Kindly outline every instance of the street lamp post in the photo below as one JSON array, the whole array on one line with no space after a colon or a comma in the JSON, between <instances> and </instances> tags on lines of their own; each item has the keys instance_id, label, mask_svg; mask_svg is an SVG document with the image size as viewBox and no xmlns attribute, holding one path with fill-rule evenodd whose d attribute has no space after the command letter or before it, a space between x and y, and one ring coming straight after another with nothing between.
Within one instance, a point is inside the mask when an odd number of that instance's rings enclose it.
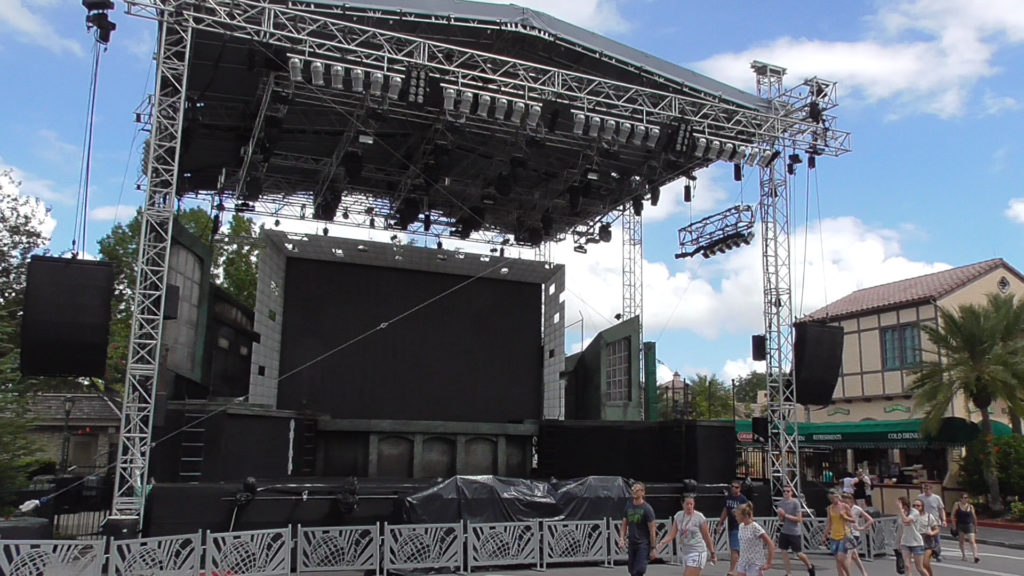
<instances>
[{"instance_id":1,"label":"street lamp post","mask_svg":"<svg viewBox=\"0 0 1024 576\"><path fill-rule=\"evenodd\" d=\"M60 469L61 474L66 474L68 470L68 456L70 440L69 427L69 419L75 403L74 397L70 396L66 396L63 401L65 418L64 419Z\"/></svg>"}]
</instances>

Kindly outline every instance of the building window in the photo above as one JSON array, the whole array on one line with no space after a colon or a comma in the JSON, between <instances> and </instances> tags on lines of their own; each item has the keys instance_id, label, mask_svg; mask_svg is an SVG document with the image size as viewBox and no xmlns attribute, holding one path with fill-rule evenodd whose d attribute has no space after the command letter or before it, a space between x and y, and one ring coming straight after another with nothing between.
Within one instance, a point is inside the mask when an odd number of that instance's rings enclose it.
<instances>
[{"instance_id":1,"label":"building window","mask_svg":"<svg viewBox=\"0 0 1024 576\"><path fill-rule=\"evenodd\" d=\"M921 361L921 342L920 329L917 324L886 327L881 330L883 361L883 370L900 370L916 367Z\"/></svg>"},{"instance_id":2,"label":"building window","mask_svg":"<svg viewBox=\"0 0 1024 576\"><path fill-rule=\"evenodd\" d=\"M631 401L630 357L630 346L629 338L624 338L605 344L605 400L611 402L626 402Z\"/></svg>"}]
</instances>

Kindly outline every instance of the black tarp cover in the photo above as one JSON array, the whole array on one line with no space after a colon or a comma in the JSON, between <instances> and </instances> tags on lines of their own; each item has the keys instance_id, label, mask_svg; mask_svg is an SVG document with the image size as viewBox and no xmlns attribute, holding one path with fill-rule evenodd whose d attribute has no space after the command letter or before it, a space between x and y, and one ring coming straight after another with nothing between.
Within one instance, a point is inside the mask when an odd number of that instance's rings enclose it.
<instances>
[{"instance_id":1,"label":"black tarp cover","mask_svg":"<svg viewBox=\"0 0 1024 576\"><path fill-rule=\"evenodd\" d=\"M627 503L631 497L629 481L621 477L605 476L591 476L571 480L550 482L490 476L454 476L429 489L407 496L404 501L404 518L409 523L452 523L465 520L476 523L512 522L545 520L550 521L600 520L608 517L620 518Z\"/></svg>"}]
</instances>

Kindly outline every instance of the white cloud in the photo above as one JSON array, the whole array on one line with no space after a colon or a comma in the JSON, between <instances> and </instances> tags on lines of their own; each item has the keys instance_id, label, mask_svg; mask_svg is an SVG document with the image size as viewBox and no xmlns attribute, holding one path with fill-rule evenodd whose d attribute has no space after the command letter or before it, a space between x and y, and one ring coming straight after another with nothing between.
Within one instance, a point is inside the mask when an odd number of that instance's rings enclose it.
<instances>
[{"instance_id":1,"label":"white cloud","mask_svg":"<svg viewBox=\"0 0 1024 576\"><path fill-rule=\"evenodd\" d=\"M5 29L12 31L15 37L22 41L42 47L58 54L66 52L78 56L82 56L84 51L80 44L68 39L54 28L46 18L30 8L40 7L46 9L56 7L58 3L50 0L42 1L0 0L0 30Z\"/></svg>"},{"instance_id":2,"label":"white cloud","mask_svg":"<svg viewBox=\"0 0 1024 576\"><path fill-rule=\"evenodd\" d=\"M1024 198L1014 198L1009 201L1009 205L1004 214L1011 220L1020 224L1024 224Z\"/></svg>"},{"instance_id":3,"label":"white cloud","mask_svg":"<svg viewBox=\"0 0 1024 576\"><path fill-rule=\"evenodd\" d=\"M600 33L624 32L631 27L619 9L622 0L563 0L559 2L552 2L548 0L518 0L512 3L501 0L483 0L490 3L503 4L513 4L545 13L580 27Z\"/></svg>"},{"instance_id":4,"label":"white cloud","mask_svg":"<svg viewBox=\"0 0 1024 576\"><path fill-rule=\"evenodd\" d=\"M731 195L719 182L724 181L725 163L717 163L700 172L696 181L681 179L662 187L658 206L647 206L643 212L644 222L658 222L684 215L683 221L689 222L690 218L695 220L719 209ZM684 203L684 188L688 183L691 188L691 203ZM728 168L730 180L732 168L730 164Z\"/></svg>"},{"instance_id":5,"label":"white cloud","mask_svg":"<svg viewBox=\"0 0 1024 576\"><path fill-rule=\"evenodd\" d=\"M998 96L986 90L983 100L983 114L988 115L995 115L1005 111L1010 111L1019 109L1024 105L1018 100L1008 96Z\"/></svg>"},{"instance_id":6,"label":"white cloud","mask_svg":"<svg viewBox=\"0 0 1024 576\"><path fill-rule=\"evenodd\" d=\"M97 207L89 211L89 219L95 221L126 221L131 219L136 213L138 207L133 205L110 205Z\"/></svg>"},{"instance_id":7,"label":"white cloud","mask_svg":"<svg viewBox=\"0 0 1024 576\"><path fill-rule=\"evenodd\" d=\"M24 172L15 167L6 165L0 158L0 170L9 168L13 171L12 174L15 180L20 181L20 194L35 198L45 203L49 203L69 205L74 204L75 200L75 194L71 192L57 190L54 182L50 180L36 178L30 174Z\"/></svg>"},{"instance_id":8,"label":"white cloud","mask_svg":"<svg viewBox=\"0 0 1024 576\"><path fill-rule=\"evenodd\" d=\"M80 163L81 152L79 147L62 140L56 131L48 129L39 129L34 136L34 145L38 156L63 167L73 166L77 169Z\"/></svg>"},{"instance_id":9,"label":"white cloud","mask_svg":"<svg viewBox=\"0 0 1024 576\"><path fill-rule=\"evenodd\" d=\"M657 373L656 380L659 385L669 383L673 380L674 376L674 370L665 364L657 363Z\"/></svg>"},{"instance_id":10,"label":"white cloud","mask_svg":"<svg viewBox=\"0 0 1024 576\"><path fill-rule=\"evenodd\" d=\"M957 116L964 113L971 90L979 80L1000 73L993 63L995 53L1005 45L1024 42L1024 4L1013 0L993 0L980 9L974 4L957 0L919 0L886 3L871 20L873 36L856 41L834 42L803 38L783 37L741 52L716 55L694 65L698 70L743 88L752 89L754 77L749 68L751 60L767 61L786 67L790 78L797 80L814 75L840 82L839 89L867 102L894 100L903 114L924 112L943 117Z\"/></svg>"},{"instance_id":11,"label":"white cloud","mask_svg":"<svg viewBox=\"0 0 1024 576\"><path fill-rule=\"evenodd\" d=\"M721 372L721 377L722 381L728 383L734 378L738 378L746 375L753 371L765 372L766 368L766 364L762 361L755 361L749 357L747 358L727 360Z\"/></svg>"}]
</instances>

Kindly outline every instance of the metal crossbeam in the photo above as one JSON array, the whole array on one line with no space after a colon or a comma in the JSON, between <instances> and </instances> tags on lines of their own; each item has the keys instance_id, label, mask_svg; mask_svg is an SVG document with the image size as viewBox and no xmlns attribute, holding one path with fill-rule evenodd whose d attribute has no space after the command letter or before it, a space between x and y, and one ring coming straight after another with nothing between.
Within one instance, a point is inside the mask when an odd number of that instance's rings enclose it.
<instances>
[{"instance_id":1,"label":"metal crossbeam","mask_svg":"<svg viewBox=\"0 0 1024 576\"><path fill-rule=\"evenodd\" d=\"M116 475L112 510L115 515L137 518L141 527L151 442L153 404L160 361L164 298L166 289L172 225L178 178L179 143L185 107L185 93L192 29L180 19L168 18L162 21L156 90L154 99L147 171L148 183L142 216L135 296Z\"/></svg>"}]
</instances>

